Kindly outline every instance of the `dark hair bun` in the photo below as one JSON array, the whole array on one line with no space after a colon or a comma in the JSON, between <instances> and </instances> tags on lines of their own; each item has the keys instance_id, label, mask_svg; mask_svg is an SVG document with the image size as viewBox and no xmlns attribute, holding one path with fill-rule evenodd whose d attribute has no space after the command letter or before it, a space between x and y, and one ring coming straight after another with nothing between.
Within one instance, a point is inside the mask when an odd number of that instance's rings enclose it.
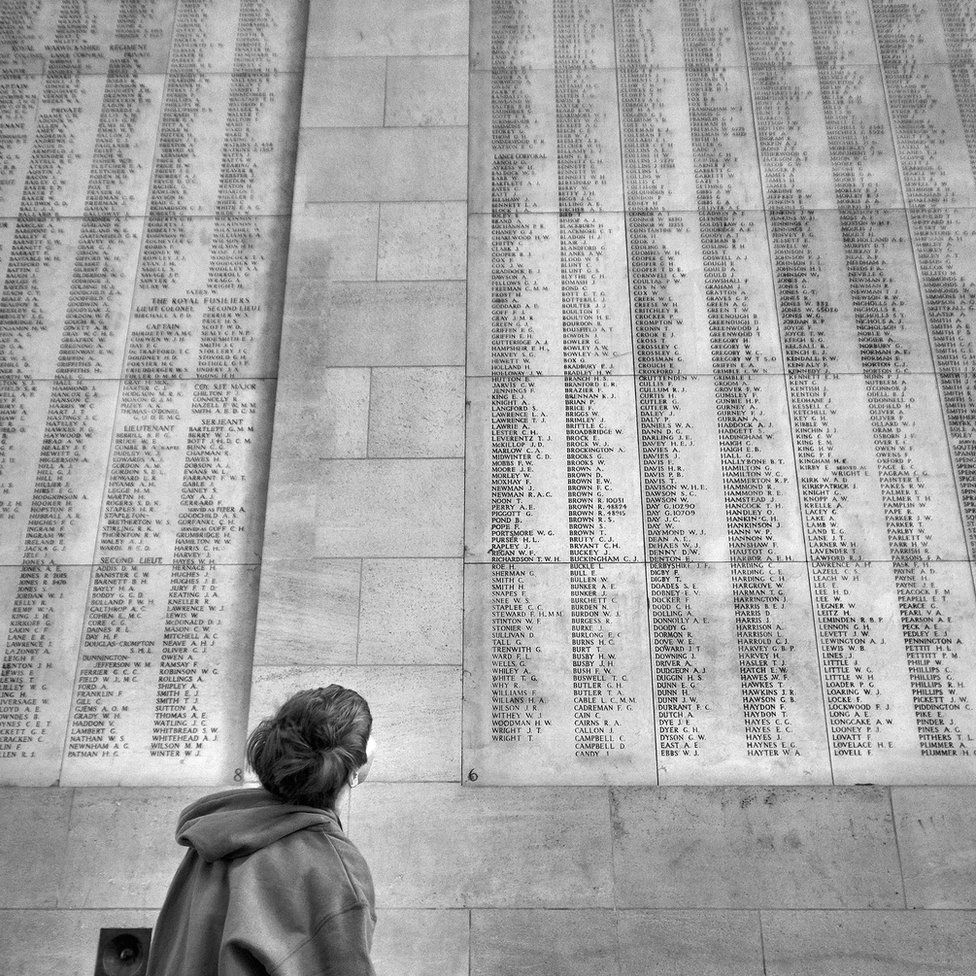
<instances>
[{"instance_id":1,"label":"dark hair bun","mask_svg":"<svg viewBox=\"0 0 976 976\"><path fill-rule=\"evenodd\" d=\"M339 793L354 771L367 762L366 745L371 731L372 719L368 705L357 692L336 685L298 692L282 705L274 717L261 721L248 738L246 759L265 789L280 799L296 805L332 808Z\"/></svg>"}]
</instances>

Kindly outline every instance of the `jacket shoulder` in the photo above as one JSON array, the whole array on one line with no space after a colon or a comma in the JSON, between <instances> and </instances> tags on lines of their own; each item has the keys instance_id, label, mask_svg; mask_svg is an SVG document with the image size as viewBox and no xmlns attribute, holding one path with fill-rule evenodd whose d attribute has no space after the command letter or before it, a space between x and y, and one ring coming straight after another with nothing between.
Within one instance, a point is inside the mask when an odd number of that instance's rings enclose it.
<instances>
[{"instance_id":1,"label":"jacket shoulder","mask_svg":"<svg viewBox=\"0 0 976 976\"><path fill-rule=\"evenodd\" d=\"M303 832L309 835L308 844L323 848L330 848L347 876L350 885L354 891L364 896L371 909L374 901L372 878L367 864L363 856L353 842L340 830L330 825L322 825L309 828Z\"/></svg>"},{"instance_id":2,"label":"jacket shoulder","mask_svg":"<svg viewBox=\"0 0 976 976\"><path fill-rule=\"evenodd\" d=\"M246 873L258 875L267 882L287 883L289 887L303 890L315 905L330 912L345 911L357 905L367 905L371 915L375 915L375 898L371 874L363 856L352 842L338 827L328 824L316 824L295 832L244 858Z\"/></svg>"}]
</instances>

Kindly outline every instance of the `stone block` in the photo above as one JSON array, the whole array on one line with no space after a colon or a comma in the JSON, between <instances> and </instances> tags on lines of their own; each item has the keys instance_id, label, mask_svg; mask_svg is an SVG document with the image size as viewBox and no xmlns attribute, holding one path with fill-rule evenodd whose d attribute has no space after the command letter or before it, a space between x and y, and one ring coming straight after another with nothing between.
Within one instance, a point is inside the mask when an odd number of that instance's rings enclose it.
<instances>
[{"instance_id":1,"label":"stone block","mask_svg":"<svg viewBox=\"0 0 976 976\"><path fill-rule=\"evenodd\" d=\"M310 203L294 215L292 222L292 233L289 245L287 273L291 281L289 289L297 288L294 279L325 278L341 281L352 280L375 280L376 274L379 210L378 203Z\"/></svg>"},{"instance_id":2,"label":"stone block","mask_svg":"<svg viewBox=\"0 0 976 976\"><path fill-rule=\"evenodd\" d=\"M180 811L199 797L221 789L215 786L211 792L206 789L116 788L76 789L71 812L66 858L58 895L58 908L159 908L162 904L170 882L186 850L175 842L175 832Z\"/></svg>"},{"instance_id":3,"label":"stone block","mask_svg":"<svg viewBox=\"0 0 976 976\"><path fill-rule=\"evenodd\" d=\"M715 788L613 789L614 859L618 907L651 908L758 908L763 907L892 908L904 905L888 793L881 788Z\"/></svg>"},{"instance_id":4,"label":"stone block","mask_svg":"<svg viewBox=\"0 0 976 976\"><path fill-rule=\"evenodd\" d=\"M359 626L361 563L359 559L277 561L266 563L262 568L254 657L254 665L293 665L354 664L356 660L357 634Z\"/></svg>"},{"instance_id":5,"label":"stone block","mask_svg":"<svg viewBox=\"0 0 976 976\"><path fill-rule=\"evenodd\" d=\"M308 34L308 53L313 56L330 55L351 56L468 55L468 5L466 0L399 0L395 5L379 0L338 0L333 3L311 5Z\"/></svg>"},{"instance_id":6,"label":"stone block","mask_svg":"<svg viewBox=\"0 0 976 976\"><path fill-rule=\"evenodd\" d=\"M976 908L976 825L972 816L976 801L976 789L970 787L933 787L892 788L892 799L908 908Z\"/></svg>"},{"instance_id":7,"label":"stone block","mask_svg":"<svg viewBox=\"0 0 976 976\"><path fill-rule=\"evenodd\" d=\"M972 912L902 911L855 912L851 911L777 911L762 913L766 976L954 976L971 976L976 958L976 918Z\"/></svg>"},{"instance_id":8,"label":"stone block","mask_svg":"<svg viewBox=\"0 0 976 976\"><path fill-rule=\"evenodd\" d=\"M571 788L474 788L457 784L367 783L354 792L351 836L371 866L379 907L558 907L562 908L611 907L612 882L607 795L605 789Z\"/></svg>"},{"instance_id":9,"label":"stone block","mask_svg":"<svg viewBox=\"0 0 976 976\"><path fill-rule=\"evenodd\" d=\"M459 202L435 203L384 203L380 205L379 240L377 274L378 280L460 280L466 277L466 206Z\"/></svg>"},{"instance_id":10,"label":"stone block","mask_svg":"<svg viewBox=\"0 0 976 976\"><path fill-rule=\"evenodd\" d=\"M299 287L290 282L286 334L297 338L282 350L282 370L314 378L322 368L330 366L423 365L463 365L465 344L465 286L463 282L427 282L331 283L319 281L303 281Z\"/></svg>"},{"instance_id":11,"label":"stone block","mask_svg":"<svg viewBox=\"0 0 976 976\"><path fill-rule=\"evenodd\" d=\"M8 881L0 894L0 908L50 908L56 906L59 881L64 862L69 826L69 814L73 795L72 790L54 788L0 788L0 876Z\"/></svg>"},{"instance_id":12,"label":"stone block","mask_svg":"<svg viewBox=\"0 0 976 976\"><path fill-rule=\"evenodd\" d=\"M676 911L660 910L650 912L624 911L618 912L618 930L621 976L749 976L764 976L759 913L750 911Z\"/></svg>"},{"instance_id":13,"label":"stone block","mask_svg":"<svg viewBox=\"0 0 976 976\"><path fill-rule=\"evenodd\" d=\"M308 127L383 126L386 83L386 59L382 57L347 57L310 57L306 59L302 101L301 126Z\"/></svg>"},{"instance_id":14,"label":"stone block","mask_svg":"<svg viewBox=\"0 0 976 976\"><path fill-rule=\"evenodd\" d=\"M462 910L428 910L388 909L381 913L375 930L372 959L377 976L468 976L469 946L469 912Z\"/></svg>"},{"instance_id":15,"label":"stone block","mask_svg":"<svg viewBox=\"0 0 976 976\"><path fill-rule=\"evenodd\" d=\"M264 564L277 559L312 559L315 555L315 500L316 486L320 484L319 469L323 463L314 458L280 456L272 460L266 506L263 557Z\"/></svg>"},{"instance_id":16,"label":"stone block","mask_svg":"<svg viewBox=\"0 0 976 976\"><path fill-rule=\"evenodd\" d=\"M358 662L362 664L461 664L461 600L462 582L460 559L369 559L364 561L360 604Z\"/></svg>"},{"instance_id":17,"label":"stone block","mask_svg":"<svg viewBox=\"0 0 976 976\"><path fill-rule=\"evenodd\" d=\"M617 961L617 937L614 913L606 910L502 910L478 909L472 911L471 948L471 976L620 976Z\"/></svg>"},{"instance_id":18,"label":"stone block","mask_svg":"<svg viewBox=\"0 0 976 976\"><path fill-rule=\"evenodd\" d=\"M341 556L383 557L459 556L461 552L462 473L460 460L419 460L322 461L315 509L316 554L322 557Z\"/></svg>"},{"instance_id":19,"label":"stone block","mask_svg":"<svg viewBox=\"0 0 976 976\"><path fill-rule=\"evenodd\" d=\"M466 125L468 106L468 57L412 57L408 58L391 58L388 63L388 70L385 124L390 126L407 125Z\"/></svg>"},{"instance_id":20,"label":"stone block","mask_svg":"<svg viewBox=\"0 0 976 976\"><path fill-rule=\"evenodd\" d=\"M297 204L341 201L463 201L466 196L466 129L459 127L306 129L301 131L295 190Z\"/></svg>"},{"instance_id":21,"label":"stone block","mask_svg":"<svg viewBox=\"0 0 976 976\"><path fill-rule=\"evenodd\" d=\"M462 367L437 367L429 368L405 367L373 369L369 411L369 456L374 457L399 458L411 457L460 458L464 455L464 413L465 379Z\"/></svg>"},{"instance_id":22,"label":"stone block","mask_svg":"<svg viewBox=\"0 0 976 976\"><path fill-rule=\"evenodd\" d=\"M301 384L283 382L276 410L272 454L274 458L354 458L366 456L370 392L370 370L363 368L327 368L320 373L316 384L305 382Z\"/></svg>"}]
</instances>

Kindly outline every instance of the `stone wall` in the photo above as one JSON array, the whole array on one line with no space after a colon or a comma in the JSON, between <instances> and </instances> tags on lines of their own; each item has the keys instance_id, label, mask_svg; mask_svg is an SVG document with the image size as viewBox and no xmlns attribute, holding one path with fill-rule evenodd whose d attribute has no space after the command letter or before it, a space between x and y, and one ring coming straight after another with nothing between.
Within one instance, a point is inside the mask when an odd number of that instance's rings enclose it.
<instances>
[{"instance_id":1,"label":"stone wall","mask_svg":"<svg viewBox=\"0 0 976 976\"><path fill-rule=\"evenodd\" d=\"M848 976L971 973L976 965L974 788L474 787L462 784L462 607L468 4L459 0L315 0L311 16L251 699L252 722L292 688L338 681L361 690L374 708L380 752L371 781L356 790L343 819L372 867L378 896L377 971L388 976L503 976L516 973ZM88 974L100 926L151 925L181 852L171 839L177 814L202 788L63 788L0 789L0 970L13 976Z\"/></svg>"}]
</instances>

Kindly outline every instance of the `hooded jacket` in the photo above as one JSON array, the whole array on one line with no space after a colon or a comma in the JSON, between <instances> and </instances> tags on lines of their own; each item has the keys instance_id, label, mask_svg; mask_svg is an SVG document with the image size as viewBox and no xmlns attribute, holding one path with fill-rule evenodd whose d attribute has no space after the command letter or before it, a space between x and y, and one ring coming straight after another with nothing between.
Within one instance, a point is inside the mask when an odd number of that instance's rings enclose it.
<instances>
[{"instance_id":1,"label":"hooded jacket","mask_svg":"<svg viewBox=\"0 0 976 976\"><path fill-rule=\"evenodd\" d=\"M239 789L202 798L181 812L176 839L189 849L171 884L152 936L148 976L374 976L369 956L375 919L375 899L371 876L364 859L344 833L337 814L330 810L285 804L261 789Z\"/></svg>"}]
</instances>

